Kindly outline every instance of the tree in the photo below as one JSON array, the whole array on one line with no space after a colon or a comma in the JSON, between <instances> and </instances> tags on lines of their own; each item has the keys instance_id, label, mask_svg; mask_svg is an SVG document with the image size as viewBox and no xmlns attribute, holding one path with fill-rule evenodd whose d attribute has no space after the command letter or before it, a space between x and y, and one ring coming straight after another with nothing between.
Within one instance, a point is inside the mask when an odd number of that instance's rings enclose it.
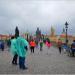
<instances>
[{"instance_id":1,"label":"tree","mask_svg":"<svg viewBox=\"0 0 75 75\"><path fill-rule=\"evenodd\" d=\"M16 27L15 32L15 36L16 38L19 37L19 30L17 26Z\"/></svg>"}]
</instances>

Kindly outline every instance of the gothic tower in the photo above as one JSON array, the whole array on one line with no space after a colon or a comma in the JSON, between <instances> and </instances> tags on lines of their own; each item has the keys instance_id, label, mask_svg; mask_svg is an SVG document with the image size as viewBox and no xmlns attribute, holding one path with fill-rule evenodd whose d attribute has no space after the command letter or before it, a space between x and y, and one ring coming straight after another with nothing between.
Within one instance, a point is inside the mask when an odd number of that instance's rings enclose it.
<instances>
[{"instance_id":1,"label":"gothic tower","mask_svg":"<svg viewBox=\"0 0 75 75\"><path fill-rule=\"evenodd\" d=\"M51 25L51 36L55 36L55 30Z\"/></svg>"}]
</instances>

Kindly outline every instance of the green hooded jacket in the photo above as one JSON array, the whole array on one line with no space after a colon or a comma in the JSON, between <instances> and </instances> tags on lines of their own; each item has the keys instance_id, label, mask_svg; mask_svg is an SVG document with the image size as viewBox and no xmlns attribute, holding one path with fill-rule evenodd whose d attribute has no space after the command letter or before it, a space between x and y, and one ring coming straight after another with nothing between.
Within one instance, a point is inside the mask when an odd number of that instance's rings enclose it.
<instances>
[{"instance_id":1,"label":"green hooded jacket","mask_svg":"<svg viewBox=\"0 0 75 75\"><path fill-rule=\"evenodd\" d=\"M16 43L16 39L12 39L11 42L10 51L13 55L17 54L17 50Z\"/></svg>"},{"instance_id":2,"label":"green hooded jacket","mask_svg":"<svg viewBox=\"0 0 75 75\"><path fill-rule=\"evenodd\" d=\"M18 37L16 40L16 42L17 46L16 44L18 56L22 57L26 57L27 55L27 49L26 51L25 47L28 46L28 42L23 38L22 37Z\"/></svg>"}]
</instances>

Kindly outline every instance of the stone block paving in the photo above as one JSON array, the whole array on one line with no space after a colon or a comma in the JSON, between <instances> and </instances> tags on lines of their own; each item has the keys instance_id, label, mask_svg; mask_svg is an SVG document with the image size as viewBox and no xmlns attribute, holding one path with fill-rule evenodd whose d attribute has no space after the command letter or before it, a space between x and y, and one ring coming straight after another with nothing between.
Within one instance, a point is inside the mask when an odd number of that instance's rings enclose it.
<instances>
[{"instance_id":1,"label":"stone block paving","mask_svg":"<svg viewBox=\"0 0 75 75\"><path fill-rule=\"evenodd\" d=\"M11 64L12 58L13 57L12 54L7 50L9 49L5 49L5 51L4 52L0 51L0 74L75 74L75 57L71 57L67 56L68 55L63 52L61 53L63 54L59 54L58 49L54 47L51 47L49 50L48 48L44 46L43 50L41 53L38 47L37 49L36 47L35 52L36 53L32 54L29 49L28 51L28 55L26 60L26 64L28 68L27 70L20 70L18 66L19 65L15 66Z\"/></svg>"}]
</instances>

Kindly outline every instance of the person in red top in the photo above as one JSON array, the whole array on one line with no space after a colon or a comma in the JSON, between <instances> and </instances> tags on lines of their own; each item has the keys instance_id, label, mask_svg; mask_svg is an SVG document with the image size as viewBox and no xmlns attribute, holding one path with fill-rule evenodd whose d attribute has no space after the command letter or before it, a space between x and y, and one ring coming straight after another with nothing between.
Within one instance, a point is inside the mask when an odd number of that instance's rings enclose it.
<instances>
[{"instance_id":1,"label":"person in red top","mask_svg":"<svg viewBox=\"0 0 75 75\"><path fill-rule=\"evenodd\" d=\"M59 52L61 55L61 50L62 42L59 38L58 43Z\"/></svg>"},{"instance_id":2,"label":"person in red top","mask_svg":"<svg viewBox=\"0 0 75 75\"><path fill-rule=\"evenodd\" d=\"M33 39L32 41L31 39L30 44L31 53L34 53L34 49L36 45L35 41Z\"/></svg>"}]
</instances>

